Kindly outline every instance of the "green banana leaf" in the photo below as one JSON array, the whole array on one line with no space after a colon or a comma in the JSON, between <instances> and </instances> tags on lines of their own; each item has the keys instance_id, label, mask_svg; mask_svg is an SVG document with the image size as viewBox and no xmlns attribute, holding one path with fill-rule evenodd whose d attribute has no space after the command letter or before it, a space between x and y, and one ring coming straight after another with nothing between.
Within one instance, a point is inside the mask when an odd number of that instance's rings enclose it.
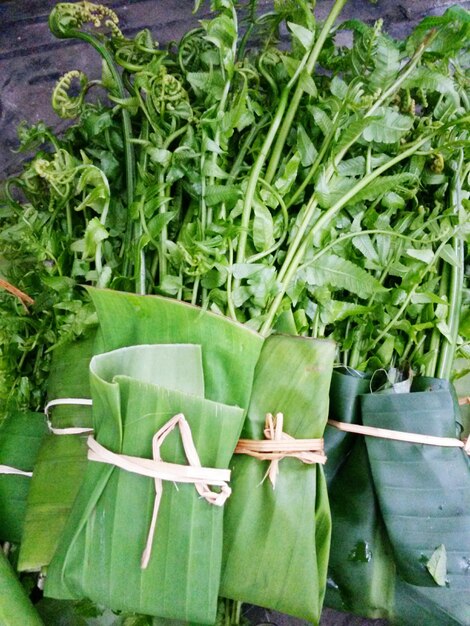
<instances>
[{"instance_id":1,"label":"green banana leaf","mask_svg":"<svg viewBox=\"0 0 470 626\"><path fill-rule=\"evenodd\" d=\"M468 592L470 588L469 566L470 562L470 459L462 449L417 444L367 437L366 442L375 486L381 509L391 542L398 571L404 581L414 585L434 587L440 585ZM362 418L364 425L435 436L456 438L460 434L458 410L453 392L445 381L417 378L413 383L411 393L401 394L390 393L364 395L361 400Z\"/></svg>"},{"instance_id":2,"label":"green banana leaf","mask_svg":"<svg viewBox=\"0 0 470 626\"><path fill-rule=\"evenodd\" d=\"M344 423L358 423L360 419L360 404L359 395L369 392L371 383L371 376L353 369L344 367L340 367L333 370L330 391L330 397L329 418ZM328 424L325 431L325 450L328 460L324 468L326 480L329 488L341 465L345 462L354 442L354 435L342 431Z\"/></svg>"},{"instance_id":3,"label":"green banana leaf","mask_svg":"<svg viewBox=\"0 0 470 626\"><path fill-rule=\"evenodd\" d=\"M114 609L206 623L215 622L222 552L223 508L211 505L200 497L193 485L165 483L150 561L147 569L141 569L140 562L150 524L155 494L154 480L124 471L112 465L89 462L82 486L75 502L58 550L48 570L45 594L56 598L85 597ZM228 466L239 436L244 416L244 409L205 399L203 361L200 347L196 345L173 344L129 347L94 357L90 365L94 428L97 441L113 452L152 459L152 436L175 415L183 412L188 422L203 466L224 468ZM162 458L170 463L188 464L178 433L173 431L162 445Z\"/></svg>"},{"instance_id":4,"label":"green banana leaf","mask_svg":"<svg viewBox=\"0 0 470 626\"><path fill-rule=\"evenodd\" d=\"M269 463L244 455L235 455L232 465L232 495L226 506L224 541L224 561L220 592L222 596L277 610L318 623L325 589L330 533L330 516L325 481L322 469L319 465L306 465L297 459L287 458L281 460L275 490L265 475ZM263 439L266 413L284 413L284 431L295 438L322 438L328 414L328 398L335 348L332 342L272 334L265 342L255 373L253 390L242 437L250 439Z\"/></svg>"},{"instance_id":5,"label":"green banana leaf","mask_svg":"<svg viewBox=\"0 0 470 626\"><path fill-rule=\"evenodd\" d=\"M352 435L354 442L351 452L344 464L337 473L329 486L329 491L332 521L332 533L328 574L328 581L325 603L328 607L353 613L370 618L392 618L394 613L396 579L395 574L396 570L391 547L376 498L365 442L362 437Z\"/></svg>"},{"instance_id":6,"label":"green banana leaf","mask_svg":"<svg viewBox=\"0 0 470 626\"><path fill-rule=\"evenodd\" d=\"M32 412L12 412L7 415L0 425L0 464L12 467L16 469L32 473L34 467L41 441L47 430L44 415ZM27 496L32 481L31 477L20 475L0 473L0 540L19 543L22 537L25 517Z\"/></svg>"},{"instance_id":7,"label":"green banana leaf","mask_svg":"<svg viewBox=\"0 0 470 626\"><path fill-rule=\"evenodd\" d=\"M96 310L99 321L99 336L94 353L108 351L127 346L140 344L187 343L201 345L206 395L208 399L247 408L253 382L253 374L263 343L263 338L252 330L221 315L217 315L186 303L158 296L142 296L109 290L88 289Z\"/></svg>"},{"instance_id":8,"label":"green banana leaf","mask_svg":"<svg viewBox=\"0 0 470 626\"><path fill-rule=\"evenodd\" d=\"M82 480L86 464L86 435L59 435L48 433L44 438L39 452L28 498L23 537L19 555L18 567L19 571L37 571L49 564L54 553ZM55 350L48 382L48 399L67 398L90 398L88 367L92 355L95 338L93 333L88 337L65 344ZM51 411L50 418L54 428L82 427L91 427L91 407L75 405L55 406Z\"/></svg>"},{"instance_id":9,"label":"green banana leaf","mask_svg":"<svg viewBox=\"0 0 470 626\"><path fill-rule=\"evenodd\" d=\"M16 576L13 569L2 550L0 548L0 624L3 626L45 626L28 597L24 589Z\"/></svg>"},{"instance_id":10,"label":"green banana leaf","mask_svg":"<svg viewBox=\"0 0 470 626\"><path fill-rule=\"evenodd\" d=\"M355 437L355 442L348 460L335 477L329 490L332 519L332 533L328 582L324 605L337 610L343 610L368 618L386 618L391 625L402 626L415 626L420 623L429 626L467 626L470 613L470 597L460 589L414 586L405 582L397 575L392 549L378 504L367 454L366 444L362 437Z\"/></svg>"}]
</instances>

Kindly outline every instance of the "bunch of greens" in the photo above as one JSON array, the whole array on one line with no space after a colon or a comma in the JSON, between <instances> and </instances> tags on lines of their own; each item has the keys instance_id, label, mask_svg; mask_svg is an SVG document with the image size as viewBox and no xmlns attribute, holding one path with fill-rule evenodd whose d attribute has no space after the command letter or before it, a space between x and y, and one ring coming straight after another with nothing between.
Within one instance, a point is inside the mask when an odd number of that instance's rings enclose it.
<instances>
[{"instance_id":1,"label":"bunch of greens","mask_svg":"<svg viewBox=\"0 0 470 626\"><path fill-rule=\"evenodd\" d=\"M301 334L333 337L339 344L341 362L354 367L405 367L408 362L425 372L448 372L452 358L438 357L440 344L456 346L464 237L468 230L465 152L468 148L468 77L466 69L469 17L456 6L439 18L428 18L403 42L383 34L380 22L371 27L354 20L333 28L345 0L336 1L324 25L318 24L309 2L275 2L273 12L258 16L255 2L242 14L231 0L216 0L212 6L216 14L185 35L177 46L161 49L146 29L130 40L119 31L117 17L110 9L86 3L56 5L50 17L51 30L57 37L82 39L92 45L103 58L102 80L90 81L77 69L60 79L52 98L57 114L77 121L59 138L41 124L20 127L20 148L38 150L19 175L6 182L1 214L2 272L10 283L35 299L29 314L8 294L2 294L2 368L9 383L1 395L6 404L38 406L47 374L47 352L65 339L81 335L95 319L79 286L84 283L141 293L160 293L195 303L237 319L268 335L274 327ZM351 47L335 44L342 30L353 31ZM287 28L288 45L278 39Z\"/></svg>"},{"instance_id":2,"label":"bunch of greens","mask_svg":"<svg viewBox=\"0 0 470 626\"><path fill-rule=\"evenodd\" d=\"M81 39L94 47L102 59L102 79L91 82L79 69L67 73L53 90L52 105L60 116L74 121L60 137L42 124L19 127L20 149L36 152L20 173L6 182L0 209L1 285L8 288L0 293L0 407L3 413L20 408L39 409L43 404L52 350L84 334L96 323L96 315L81 286L85 284L145 294L162 294L189 302L242 322L266 336L274 330L313 337L328 337L338 342L337 362L364 372L384 369L395 380L410 372L450 378L455 357L463 357L463 374L468 370L470 328L465 263L469 221L468 161L470 112L468 62L470 19L467 11L454 6L441 17L426 18L403 42L384 34L380 21L372 26L353 20L334 26L346 0L336 0L324 24L317 23L310 1L275 0L272 11L260 15L255 0L240 9L233 0L212 0L213 15L175 44L162 49L147 29L128 39L119 29L117 16L108 8L86 2L56 5L50 16L50 28L56 37ZM351 45L340 44L346 33L352 33Z\"/></svg>"}]
</instances>

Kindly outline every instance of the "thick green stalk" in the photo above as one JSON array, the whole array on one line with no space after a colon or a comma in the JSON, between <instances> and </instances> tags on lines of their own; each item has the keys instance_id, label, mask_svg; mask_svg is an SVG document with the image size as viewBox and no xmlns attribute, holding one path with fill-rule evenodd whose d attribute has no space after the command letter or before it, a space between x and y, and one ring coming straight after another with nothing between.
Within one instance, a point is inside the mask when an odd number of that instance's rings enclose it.
<instances>
[{"instance_id":1,"label":"thick green stalk","mask_svg":"<svg viewBox=\"0 0 470 626\"><path fill-rule=\"evenodd\" d=\"M452 241L452 247L459 264L450 266L449 289L448 294L449 310L447 321L447 325L449 329L451 341L445 340L440 351L436 373L437 378L450 379L455 356L459 327L460 313L464 283L464 266L465 262L464 247L464 242L457 234ZM463 150L460 156L460 161L452 185L450 193L450 202L457 216L461 205L461 181L460 176L462 171L463 159Z\"/></svg>"},{"instance_id":2,"label":"thick green stalk","mask_svg":"<svg viewBox=\"0 0 470 626\"><path fill-rule=\"evenodd\" d=\"M279 131L267 170L265 178L266 182L270 183L274 177L281 157L286 140L290 130L304 91L301 83L299 82L293 95ZM305 66L305 71L310 75L313 71L321 51L333 25L347 1L348 0L336 0L310 53Z\"/></svg>"},{"instance_id":3,"label":"thick green stalk","mask_svg":"<svg viewBox=\"0 0 470 626\"><path fill-rule=\"evenodd\" d=\"M284 273L282 279L279 272L279 280L281 283L281 288L268 310L266 319L260 332L265 336L270 333L274 319L284 296L301 262L305 255L307 247L315 235L321 232L324 227L335 217L338 212L354 198L354 196L386 171L405 159L412 155L429 140L429 135L426 135L398 155L369 174L365 176L337 202L322 214L321 216L305 235L300 243L297 238L292 242L287 255L291 260ZM317 201L312 198L311 206L317 207Z\"/></svg>"}]
</instances>

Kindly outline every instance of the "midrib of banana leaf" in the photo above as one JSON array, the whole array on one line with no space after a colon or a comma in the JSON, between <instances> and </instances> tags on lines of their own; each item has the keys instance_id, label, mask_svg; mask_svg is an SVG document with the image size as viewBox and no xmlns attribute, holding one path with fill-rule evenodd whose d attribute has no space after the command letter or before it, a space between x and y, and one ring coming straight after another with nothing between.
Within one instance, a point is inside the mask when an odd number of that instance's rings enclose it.
<instances>
[{"instance_id":1,"label":"midrib of banana leaf","mask_svg":"<svg viewBox=\"0 0 470 626\"><path fill-rule=\"evenodd\" d=\"M449 448L366 437L366 441L375 487L384 519L393 548L399 574L410 584L433 587L437 584L426 566L435 549L444 546L447 556L447 582L451 589L461 589L464 594L470 591L469 563L470 549L470 459L461 448ZM405 394L369 394L362 397L361 406L364 425L435 436L456 438L459 434L455 397L445 381L418 378L413 381L412 392Z\"/></svg>"},{"instance_id":2,"label":"midrib of banana leaf","mask_svg":"<svg viewBox=\"0 0 470 626\"><path fill-rule=\"evenodd\" d=\"M205 623L215 622L221 562L223 508L210 505L200 497L192 485L180 484L177 489L170 483L165 483L149 566L145 571L140 568L141 555L146 542L155 495L153 480L98 463L89 462L82 487L78 495L60 545L48 571L45 593L53 597L86 597L117 610L132 611ZM227 467L239 436L245 410L205 399L201 350L198 345L165 345L137 346L103 354L94 358L90 364L95 434L97 440L111 450L145 458L152 458L152 437L174 414L183 413L189 422L202 465L209 467ZM178 433L174 431L162 445L162 458L170 462L187 464Z\"/></svg>"},{"instance_id":3,"label":"midrib of banana leaf","mask_svg":"<svg viewBox=\"0 0 470 626\"><path fill-rule=\"evenodd\" d=\"M220 592L222 596L274 609L318 623L325 589L330 533L330 517L326 487L322 468L316 465L305 465L297 459L286 458L281 461L275 489L265 477L268 462L237 454L232 461L232 495L226 505L224 540L224 560ZM332 342L280 335L272 335L266 339L255 373L253 390L242 437L262 440L266 414L282 412L284 416L284 431L295 438L322 438L328 414L328 398L335 348Z\"/></svg>"},{"instance_id":4,"label":"midrib of banana leaf","mask_svg":"<svg viewBox=\"0 0 470 626\"><path fill-rule=\"evenodd\" d=\"M212 313L186 303L158 296L142 296L109 290L88 289L96 309L99 321L99 337L94 352L107 351L131 345L159 343L187 343L201 345L206 395L208 399L247 408L253 382L253 374L263 343L263 338L252 330L223 316Z\"/></svg>"},{"instance_id":5,"label":"midrib of banana leaf","mask_svg":"<svg viewBox=\"0 0 470 626\"><path fill-rule=\"evenodd\" d=\"M20 571L36 571L48 565L54 553L74 500L82 480L86 464L86 435L59 435L48 433L43 439L35 467L28 499L22 544L20 548L18 567ZM67 398L90 398L90 390L88 368L93 352L95 336L92 332L88 337L65 344L55 350L48 382L48 399ZM49 415L54 428L81 427L88 427L92 425L90 407L75 405L54 407Z\"/></svg>"},{"instance_id":6,"label":"midrib of banana leaf","mask_svg":"<svg viewBox=\"0 0 470 626\"><path fill-rule=\"evenodd\" d=\"M360 419L360 403L359 396L369 391L371 383L371 375L348 368L342 367L333 369L330 392L329 418L344 423L358 423ZM328 460L324 468L326 481L329 488L340 467L346 460L354 442L354 435L340 430L328 424L325 430L325 450Z\"/></svg>"},{"instance_id":7,"label":"midrib of banana leaf","mask_svg":"<svg viewBox=\"0 0 470 626\"><path fill-rule=\"evenodd\" d=\"M0 550L0 625L5 626L45 626L28 597L25 590L16 576L13 569L2 550Z\"/></svg>"},{"instance_id":8,"label":"midrib of banana leaf","mask_svg":"<svg viewBox=\"0 0 470 626\"><path fill-rule=\"evenodd\" d=\"M46 424L43 414L32 412L17 412L8 413L0 426L0 463L23 471L32 472L35 464L41 442L46 432ZM0 473L0 540L19 543L22 539L28 493L33 479L27 476Z\"/></svg>"}]
</instances>

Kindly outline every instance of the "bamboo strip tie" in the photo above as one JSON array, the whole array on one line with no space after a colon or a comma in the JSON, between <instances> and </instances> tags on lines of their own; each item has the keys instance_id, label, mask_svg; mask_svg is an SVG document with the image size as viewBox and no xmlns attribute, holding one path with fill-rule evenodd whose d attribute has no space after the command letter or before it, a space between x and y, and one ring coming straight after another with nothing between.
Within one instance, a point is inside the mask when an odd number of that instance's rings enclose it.
<instances>
[{"instance_id":1,"label":"bamboo strip tie","mask_svg":"<svg viewBox=\"0 0 470 626\"><path fill-rule=\"evenodd\" d=\"M445 447L454 447L463 448L464 452L470 455L470 437L463 440L450 437L441 437L393 430L347 423L341 422L334 420L328 420L328 424L342 431L357 434L379 438L404 442Z\"/></svg>"},{"instance_id":2,"label":"bamboo strip tie","mask_svg":"<svg viewBox=\"0 0 470 626\"><path fill-rule=\"evenodd\" d=\"M153 459L149 459L114 453L97 442L92 436L88 437L88 459L94 461L113 465L126 471L154 478L155 488L155 497L153 511L145 548L142 555L141 565L142 569L147 568L150 559L158 514L163 490L163 480L182 483L190 483L194 485L198 493L210 504L217 506L222 506L230 495L231 490L227 483L230 479L230 470L224 469L202 467L192 436L190 427L182 413L176 415L165 424L154 436L152 440L152 447ZM189 465L181 465L162 461L160 451L161 446L166 438L178 425L184 449ZM220 487L220 491L212 491L209 486Z\"/></svg>"},{"instance_id":3,"label":"bamboo strip tie","mask_svg":"<svg viewBox=\"0 0 470 626\"><path fill-rule=\"evenodd\" d=\"M274 490L279 470L279 461L287 457L295 458L306 464L325 464L327 459L324 450L324 442L323 438L311 439L296 439L283 431L283 421L284 417L282 413L278 413L274 416L270 412L266 416L264 435L267 439L261 440L240 439L235 449L235 453L248 455L258 459L271 461L265 477L269 477Z\"/></svg>"}]
</instances>

